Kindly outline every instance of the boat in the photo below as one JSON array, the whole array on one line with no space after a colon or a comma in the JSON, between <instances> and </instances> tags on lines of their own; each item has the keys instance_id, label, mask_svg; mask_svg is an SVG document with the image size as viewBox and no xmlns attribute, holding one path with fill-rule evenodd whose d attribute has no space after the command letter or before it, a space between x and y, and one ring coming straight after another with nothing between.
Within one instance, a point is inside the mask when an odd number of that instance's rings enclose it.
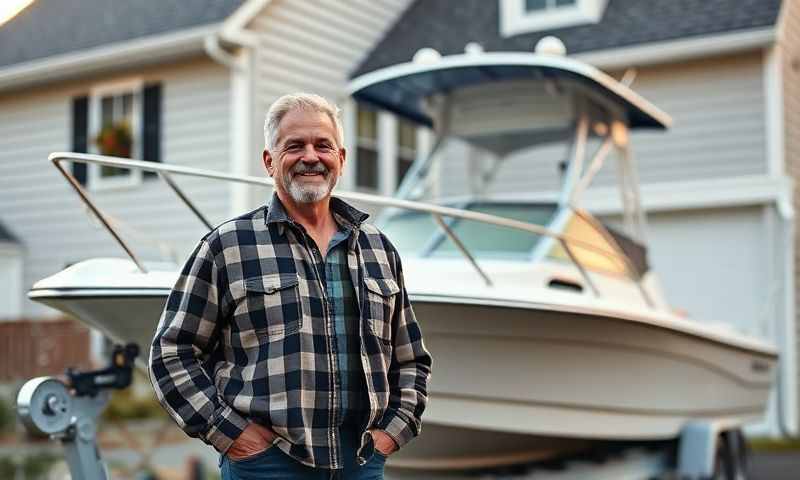
<instances>
[{"instance_id":1,"label":"boat","mask_svg":"<svg viewBox=\"0 0 800 480\"><path fill-rule=\"evenodd\" d=\"M689 318L669 305L656 274L647 262L646 218L641 205L635 161L630 148L631 130L667 130L672 119L627 85L586 64L565 56L559 42L546 38L534 52L485 52L471 44L464 54L443 56L428 48L417 53L414 60L353 78L348 90L352 97L434 130L436 138L430 154L413 162L394 199L354 192L336 192L342 198L382 209L377 222L402 254L407 291L435 362L422 435L391 457L388 466L399 469L450 470L476 469L556 458L606 442L667 442L678 438L689 425L704 421L730 432L763 417L776 374L778 356L775 345L720 324ZM202 220L206 221L170 178L179 174L269 186L269 179L84 154L54 153L49 158L128 254L128 259L87 259L33 285L28 297L77 317L117 341L149 345L167 295L177 276L177 265L150 265L140 260L63 164L74 161L157 172ZM553 176L562 183L557 195L546 198L489 187L503 164L524 168L555 145L566 145L570 157ZM612 155L616 160L623 220L613 227L592 215L581 201ZM487 166L464 193L442 195L442 176L465 168L464 161Z\"/></svg>"}]
</instances>

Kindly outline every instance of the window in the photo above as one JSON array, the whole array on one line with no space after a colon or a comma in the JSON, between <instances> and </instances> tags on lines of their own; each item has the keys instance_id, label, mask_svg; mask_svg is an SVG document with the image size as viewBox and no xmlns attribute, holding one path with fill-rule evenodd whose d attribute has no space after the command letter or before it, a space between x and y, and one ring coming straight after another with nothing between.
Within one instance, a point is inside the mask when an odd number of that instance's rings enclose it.
<instances>
[{"instance_id":1,"label":"window","mask_svg":"<svg viewBox=\"0 0 800 480\"><path fill-rule=\"evenodd\" d=\"M429 138L427 130L390 112L376 109L369 105L353 102L347 105L348 112L345 117L349 122L345 132L351 132L346 139L353 167L351 180L355 188L363 191L392 196L421 152L426 152Z\"/></svg>"},{"instance_id":2,"label":"window","mask_svg":"<svg viewBox=\"0 0 800 480\"><path fill-rule=\"evenodd\" d=\"M132 131L134 123L134 99L138 98L131 90L115 94L103 95L99 101L101 122L93 138L93 142L99 153L124 158L134 158L134 149L137 145ZM104 179L112 177L125 177L131 175L132 171L106 166L99 166L99 176Z\"/></svg>"},{"instance_id":3,"label":"window","mask_svg":"<svg viewBox=\"0 0 800 480\"><path fill-rule=\"evenodd\" d=\"M397 176L397 186L399 186L416 158L417 150L417 127L412 123L399 118L397 123L398 131L398 149L396 162Z\"/></svg>"},{"instance_id":4,"label":"window","mask_svg":"<svg viewBox=\"0 0 800 480\"><path fill-rule=\"evenodd\" d=\"M357 107L357 146L356 187L377 191L379 187L378 125L378 116L376 111L359 104Z\"/></svg>"},{"instance_id":5,"label":"window","mask_svg":"<svg viewBox=\"0 0 800 480\"><path fill-rule=\"evenodd\" d=\"M144 85L139 79L122 82L98 85L91 90L90 95L74 98L72 104L72 150L81 153L94 153L119 157L160 162L161 85L157 83ZM136 185L143 179L153 175L137 171L97 165L84 165L75 163L73 167L73 174L79 182L94 189Z\"/></svg>"},{"instance_id":6,"label":"window","mask_svg":"<svg viewBox=\"0 0 800 480\"><path fill-rule=\"evenodd\" d=\"M116 84L101 85L93 89L90 101L89 124L89 152L124 158L141 158L141 125L141 81L130 81ZM89 184L94 188L112 187L138 184L141 179L141 171L122 169L105 166L89 165Z\"/></svg>"},{"instance_id":7,"label":"window","mask_svg":"<svg viewBox=\"0 0 800 480\"><path fill-rule=\"evenodd\" d=\"M476 258L528 260L534 248L540 240L541 236L529 232L461 219L456 219L450 226L452 230L465 246ZM550 223L556 211L556 204L516 204L488 203L478 202L466 206L466 210L512 219L544 226ZM461 255L455 244L448 238L440 242L432 252L433 256L456 257Z\"/></svg>"},{"instance_id":8,"label":"window","mask_svg":"<svg viewBox=\"0 0 800 480\"><path fill-rule=\"evenodd\" d=\"M599 22L603 14L607 0L500 0L500 30L503 36L509 36L576 25Z\"/></svg>"},{"instance_id":9,"label":"window","mask_svg":"<svg viewBox=\"0 0 800 480\"><path fill-rule=\"evenodd\" d=\"M541 237L531 233L468 220L447 218L450 227L471 254L480 259L505 259L528 260ZM401 252L411 255L428 255L437 257L456 258L461 257L461 253L449 238L445 236L429 213L403 211L392 216L381 227L382 231L391 237L393 243ZM556 204L526 204L491 202L476 202L466 205L448 205L470 211L484 213L546 226L551 222L556 210Z\"/></svg>"},{"instance_id":10,"label":"window","mask_svg":"<svg viewBox=\"0 0 800 480\"><path fill-rule=\"evenodd\" d=\"M527 12L537 11L542 11L559 7L570 6L574 6L577 2L577 0L526 0L525 7Z\"/></svg>"}]
</instances>

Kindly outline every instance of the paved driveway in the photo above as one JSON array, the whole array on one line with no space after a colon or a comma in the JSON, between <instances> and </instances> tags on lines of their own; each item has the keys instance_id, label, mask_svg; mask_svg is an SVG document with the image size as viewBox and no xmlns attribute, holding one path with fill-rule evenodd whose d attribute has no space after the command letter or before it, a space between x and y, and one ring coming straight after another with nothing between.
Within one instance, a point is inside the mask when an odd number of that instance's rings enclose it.
<instances>
[{"instance_id":1,"label":"paved driveway","mask_svg":"<svg viewBox=\"0 0 800 480\"><path fill-rule=\"evenodd\" d=\"M751 457L751 480L795 480L800 479L800 451L791 451L793 452L757 453L753 453Z\"/></svg>"}]
</instances>

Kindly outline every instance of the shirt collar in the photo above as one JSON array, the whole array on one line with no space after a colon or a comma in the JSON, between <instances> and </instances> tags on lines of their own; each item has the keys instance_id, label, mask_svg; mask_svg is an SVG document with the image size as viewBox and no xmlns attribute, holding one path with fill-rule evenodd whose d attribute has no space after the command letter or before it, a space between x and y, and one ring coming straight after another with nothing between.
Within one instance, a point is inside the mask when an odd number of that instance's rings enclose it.
<instances>
[{"instance_id":1,"label":"shirt collar","mask_svg":"<svg viewBox=\"0 0 800 480\"><path fill-rule=\"evenodd\" d=\"M350 230L357 227L370 216L359 210L340 199L336 197L331 197L330 202L330 207L336 221L343 229ZM267 225L274 223L278 224L281 230L286 223L294 223L287 213L282 203L275 192L273 194L269 204L265 221Z\"/></svg>"}]
</instances>

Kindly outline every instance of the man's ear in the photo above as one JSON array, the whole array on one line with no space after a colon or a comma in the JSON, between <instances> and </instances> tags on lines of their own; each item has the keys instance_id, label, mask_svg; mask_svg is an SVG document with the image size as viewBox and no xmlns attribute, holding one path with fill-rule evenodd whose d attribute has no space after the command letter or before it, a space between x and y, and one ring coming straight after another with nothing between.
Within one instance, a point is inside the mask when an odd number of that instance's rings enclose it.
<instances>
[{"instance_id":1,"label":"man's ear","mask_svg":"<svg viewBox=\"0 0 800 480\"><path fill-rule=\"evenodd\" d=\"M270 177L273 177L274 173L273 159L269 151L266 148L262 153L262 158L264 166L268 173Z\"/></svg>"},{"instance_id":2,"label":"man's ear","mask_svg":"<svg viewBox=\"0 0 800 480\"><path fill-rule=\"evenodd\" d=\"M343 175L343 171L346 164L346 149L343 147L339 149L340 165L340 171L339 173L341 177Z\"/></svg>"}]
</instances>

